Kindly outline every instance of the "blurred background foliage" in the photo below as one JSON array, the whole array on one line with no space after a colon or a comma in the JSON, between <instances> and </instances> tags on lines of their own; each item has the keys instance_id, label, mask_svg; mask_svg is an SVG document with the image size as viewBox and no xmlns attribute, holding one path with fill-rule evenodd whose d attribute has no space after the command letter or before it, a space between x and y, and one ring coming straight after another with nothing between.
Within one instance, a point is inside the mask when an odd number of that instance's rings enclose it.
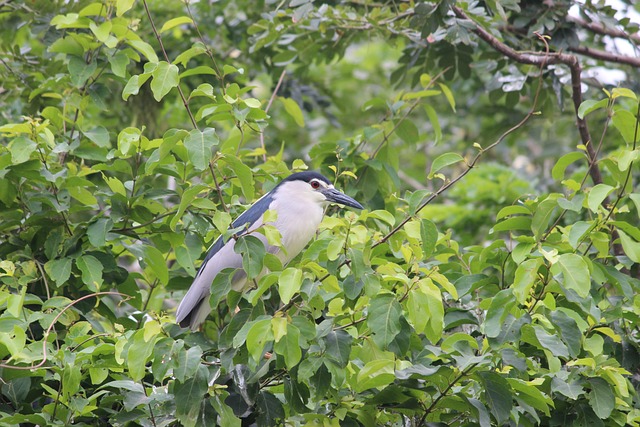
<instances>
[{"instance_id":1,"label":"blurred background foliage","mask_svg":"<svg viewBox=\"0 0 640 427\"><path fill-rule=\"evenodd\" d=\"M0 355L3 360L0 414L3 424L213 425L276 425L286 418L288 425L455 425L505 423L528 425L638 425L638 266L640 251L638 176L638 5L631 1L381 1L179 1L159 0L49 1L0 1L0 283ZM290 268L268 264L271 271L251 294L212 301L218 308L201 333L189 334L171 323L175 305L191 281L206 249L240 212L293 170L318 169L366 206L366 212L325 219L317 240Z\"/></svg>"}]
</instances>

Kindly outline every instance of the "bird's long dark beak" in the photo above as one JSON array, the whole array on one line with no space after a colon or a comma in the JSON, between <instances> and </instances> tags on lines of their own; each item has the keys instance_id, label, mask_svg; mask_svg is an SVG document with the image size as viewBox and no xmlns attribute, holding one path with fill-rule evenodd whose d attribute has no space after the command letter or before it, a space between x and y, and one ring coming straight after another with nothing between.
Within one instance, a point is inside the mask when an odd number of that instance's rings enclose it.
<instances>
[{"instance_id":1,"label":"bird's long dark beak","mask_svg":"<svg viewBox=\"0 0 640 427\"><path fill-rule=\"evenodd\" d=\"M328 188L321 190L326 199L330 202L339 204L351 207L358 209L364 209L362 205L354 199L348 196L334 188Z\"/></svg>"}]
</instances>

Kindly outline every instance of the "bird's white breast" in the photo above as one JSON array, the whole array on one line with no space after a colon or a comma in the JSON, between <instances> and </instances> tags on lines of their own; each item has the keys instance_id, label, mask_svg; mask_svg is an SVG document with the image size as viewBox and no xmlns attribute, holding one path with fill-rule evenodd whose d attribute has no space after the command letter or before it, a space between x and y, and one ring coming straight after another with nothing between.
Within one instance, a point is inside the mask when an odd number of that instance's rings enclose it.
<instances>
[{"instance_id":1,"label":"bird's white breast","mask_svg":"<svg viewBox=\"0 0 640 427\"><path fill-rule=\"evenodd\" d=\"M281 258L284 263L288 262L303 250L304 248L314 236L321 221L323 216L323 203L316 195L308 192L298 191L294 195L290 195L283 191L280 191L275 195L274 200L271 204L270 209L275 210L277 214L277 218L274 225L280 232L282 239L282 246L286 249L286 253L282 254Z\"/></svg>"}]
</instances>

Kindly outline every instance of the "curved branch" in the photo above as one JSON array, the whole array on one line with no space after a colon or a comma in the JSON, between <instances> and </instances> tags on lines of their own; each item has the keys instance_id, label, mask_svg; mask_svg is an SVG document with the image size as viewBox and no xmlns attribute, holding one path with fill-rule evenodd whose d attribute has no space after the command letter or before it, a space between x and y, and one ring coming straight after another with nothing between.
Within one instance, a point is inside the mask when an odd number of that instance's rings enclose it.
<instances>
[{"instance_id":1,"label":"curved branch","mask_svg":"<svg viewBox=\"0 0 640 427\"><path fill-rule=\"evenodd\" d=\"M580 62L577 56L560 52L553 52L544 54L524 53L517 51L504 43L491 34L483 27L468 17L462 9L456 6L452 6L452 10L458 18L470 21L475 28L473 30L479 37L497 51L501 53L505 56L519 63L545 67L554 64L561 64L566 66L570 69L572 88L572 98L574 106L576 121L582 143L586 148L591 167L589 172L594 184L602 183L602 178L600 170L597 165L597 155L593 146L587 123L585 119L578 116L578 110L582 102L581 83L581 67ZM608 198L602 202L605 207L609 202Z\"/></svg>"},{"instance_id":2,"label":"curved branch","mask_svg":"<svg viewBox=\"0 0 640 427\"><path fill-rule=\"evenodd\" d=\"M634 67L640 67L640 58L623 55L583 46L579 46L575 47L570 47L568 50L575 53L593 58L594 59L610 62L623 64L630 65Z\"/></svg>"},{"instance_id":3,"label":"curved branch","mask_svg":"<svg viewBox=\"0 0 640 427\"><path fill-rule=\"evenodd\" d=\"M567 20L576 24L597 34L609 36L617 38L622 38L634 42L640 43L640 34L629 34L622 30L614 28L608 28L604 26L604 24L597 22L589 22L582 18L573 16L568 16Z\"/></svg>"},{"instance_id":4,"label":"curved branch","mask_svg":"<svg viewBox=\"0 0 640 427\"><path fill-rule=\"evenodd\" d=\"M16 366L3 363L4 361L0 362L0 368L19 370L31 370L40 368L48 361L47 340L49 335L54 326L62 315L65 312L76 304L84 300L95 297L106 295L116 295L124 297L127 299L131 297L126 294L114 291L106 291L104 292L98 292L86 295L73 301L64 307L54 318L49 326L46 330L42 339L42 345L43 359L38 364L29 366Z\"/></svg>"}]
</instances>

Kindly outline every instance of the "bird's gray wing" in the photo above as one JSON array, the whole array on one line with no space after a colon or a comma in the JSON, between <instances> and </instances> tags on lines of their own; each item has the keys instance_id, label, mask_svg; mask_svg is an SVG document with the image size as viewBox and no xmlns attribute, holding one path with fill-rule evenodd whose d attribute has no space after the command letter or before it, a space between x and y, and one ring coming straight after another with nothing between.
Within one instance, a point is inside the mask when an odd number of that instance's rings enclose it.
<instances>
[{"instance_id":1,"label":"bird's gray wing","mask_svg":"<svg viewBox=\"0 0 640 427\"><path fill-rule=\"evenodd\" d=\"M209 249L208 253L196 275L192 284L182 300L176 312L176 322L183 327L189 326L195 330L204 321L211 310L208 303L208 297L211 284L218 273L225 268L240 268L242 264L242 256L234 252L235 238L225 242L221 235ZM269 207L273 199L271 193L267 193L233 222L230 229L237 228L244 225L247 230L258 226L263 214Z\"/></svg>"}]
</instances>

